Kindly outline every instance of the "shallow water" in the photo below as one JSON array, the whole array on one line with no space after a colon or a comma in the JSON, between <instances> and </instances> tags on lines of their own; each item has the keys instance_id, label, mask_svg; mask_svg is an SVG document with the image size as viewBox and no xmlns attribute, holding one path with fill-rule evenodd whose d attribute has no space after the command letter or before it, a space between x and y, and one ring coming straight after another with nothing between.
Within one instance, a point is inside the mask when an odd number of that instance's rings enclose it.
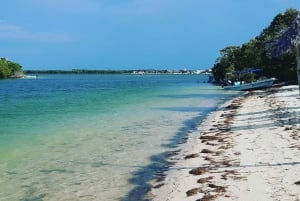
<instances>
[{"instance_id":1,"label":"shallow water","mask_svg":"<svg viewBox=\"0 0 300 201\"><path fill-rule=\"evenodd\" d=\"M36 200L130 200L139 199L147 188L147 181L153 177L153 173L164 166L164 153L176 149L176 143L186 136L189 130L194 129L205 115L225 100L235 96L236 92L224 91L206 82L208 78L204 75L146 75L142 76L132 75L42 75L35 79L1 80L0 86L0 200Z\"/></svg>"}]
</instances>

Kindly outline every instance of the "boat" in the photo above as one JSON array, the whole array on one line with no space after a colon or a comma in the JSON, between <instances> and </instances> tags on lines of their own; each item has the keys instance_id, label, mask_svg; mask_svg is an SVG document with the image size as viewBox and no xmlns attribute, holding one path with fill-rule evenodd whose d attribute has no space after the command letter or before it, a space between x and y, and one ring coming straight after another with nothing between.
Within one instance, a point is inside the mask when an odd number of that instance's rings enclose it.
<instances>
[{"instance_id":1,"label":"boat","mask_svg":"<svg viewBox=\"0 0 300 201\"><path fill-rule=\"evenodd\" d=\"M257 73L262 71L262 69L256 68L252 68L244 70L240 71L236 71L232 73L239 76L238 80L240 81L232 82L229 80L226 81L225 86L222 87L226 90L235 90L240 91L251 90L267 88L271 87L276 79L277 78L265 78L254 81L249 82L241 81L241 76L247 74Z\"/></svg>"},{"instance_id":2,"label":"boat","mask_svg":"<svg viewBox=\"0 0 300 201\"><path fill-rule=\"evenodd\" d=\"M234 82L233 85L231 85L223 86L223 89L228 90L235 90L240 91L251 90L267 88L272 87L273 84L276 79L277 78L268 78L270 79L265 79L256 81L254 82L248 83L244 83L240 81L238 82Z\"/></svg>"},{"instance_id":3,"label":"boat","mask_svg":"<svg viewBox=\"0 0 300 201\"><path fill-rule=\"evenodd\" d=\"M38 78L38 75L24 75L23 78L28 79L34 79Z\"/></svg>"}]
</instances>

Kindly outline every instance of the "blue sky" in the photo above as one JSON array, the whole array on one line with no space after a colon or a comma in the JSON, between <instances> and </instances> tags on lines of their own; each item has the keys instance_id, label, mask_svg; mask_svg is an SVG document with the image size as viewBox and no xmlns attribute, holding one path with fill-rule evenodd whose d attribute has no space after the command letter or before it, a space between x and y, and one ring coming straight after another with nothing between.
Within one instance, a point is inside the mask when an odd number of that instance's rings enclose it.
<instances>
[{"instance_id":1,"label":"blue sky","mask_svg":"<svg viewBox=\"0 0 300 201\"><path fill-rule=\"evenodd\" d=\"M282 13L288 8L300 9L299 0L169 0L25 0L7 0L1 4L0 25L0 56L16 62L22 65L24 69L71 69L75 68L96 69L141 69L145 68L168 69L204 69L212 67L219 54L219 50L230 45L240 45L255 37L267 26L278 13Z\"/></svg>"}]
</instances>

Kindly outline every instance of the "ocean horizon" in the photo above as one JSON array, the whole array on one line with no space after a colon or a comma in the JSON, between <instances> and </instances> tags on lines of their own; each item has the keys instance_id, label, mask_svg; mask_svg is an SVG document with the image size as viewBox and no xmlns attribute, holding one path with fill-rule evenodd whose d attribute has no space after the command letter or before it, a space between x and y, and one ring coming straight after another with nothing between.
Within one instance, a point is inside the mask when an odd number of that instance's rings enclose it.
<instances>
[{"instance_id":1,"label":"ocean horizon","mask_svg":"<svg viewBox=\"0 0 300 201\"><path fill-rule=\"evenodd\" d=\"M237 96L240 92L227 91L208 82L208 75L46 75L39 75L37 79L24 79L0 80L0 130L0 200L22 201L59 200L101 200L105 201L126 200L142 200L150 186L148 182L169 167L165 159L176 150L177 144L183 141L191 131L197 129L203 119L225 101Z\"/></svg>"}]
</instances>

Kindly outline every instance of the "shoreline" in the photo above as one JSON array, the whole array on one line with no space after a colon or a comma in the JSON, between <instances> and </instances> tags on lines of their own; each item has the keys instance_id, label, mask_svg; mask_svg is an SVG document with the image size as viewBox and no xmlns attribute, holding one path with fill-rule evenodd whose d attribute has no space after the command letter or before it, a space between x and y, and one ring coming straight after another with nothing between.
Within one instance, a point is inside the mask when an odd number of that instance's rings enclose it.
<instances>
[{"instance_id":1,"label":"shoreline","mask_svg":"<svg viewBox=\"0 0 300 201\"><path fill-rule=\"evenodd\" d=\"M186 200L201 201L216 200L220 201L233 200L300 200L300 119L300 106L298 85L279 88L274 88L262 91L249 92L225 103L207 117L196 130L189 133L186 143L179 145L180 153L168 159L172 164L163 179L152 181L152 190L148 193L147 198L154 201L173 201Z\"/></svg>"}]
</instances>

